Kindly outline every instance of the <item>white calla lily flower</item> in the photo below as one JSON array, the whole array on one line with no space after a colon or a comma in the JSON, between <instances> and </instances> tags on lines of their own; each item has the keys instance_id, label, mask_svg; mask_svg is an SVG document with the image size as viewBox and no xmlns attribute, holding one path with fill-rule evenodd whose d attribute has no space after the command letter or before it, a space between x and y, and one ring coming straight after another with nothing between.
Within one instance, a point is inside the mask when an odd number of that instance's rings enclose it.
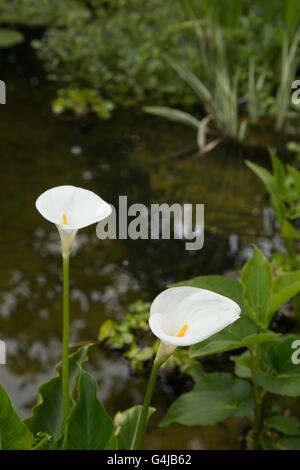
<instances>
[{"instance_id":1,"label":"white calla lily flower","mask_svg":"<svg viewBox=\"0 0 300 470\"><path fill-rule=\"evenodd\" d=\"M154 300L151 306L149 324L151 330L160 340L160 344L156 355L149 380L141 413L138 424L134 442L133 449L139 449L146 427L147 418L153 392L158 372L161 366L172 354L177 346L188 346L202 341L215 334L239 318L241 311L240 307L233 301L228 298L205 289L186 286L181 286L168 289L159 294Z\"/></svg>"},{"instance_id":2,"label":"white calla lily flower","mask_svg":"<svg viewBox=\"0 0 300 470\"><path fill-rule=\"evenodd\" d=\"M69 255L77 230L85 227L104 219L109 216L112 211L110 205L97 195L91 191L70 185L65 185L52 188L41 194L36 201L36 207L43 217L57 226L61 238L64 257Z\"/></svg>"},{"instance_id":3,"label":"white calla lily flower","mask_svg":"<svg viewBox=\"0 0 300 470\"><path fill-rule=\"evenodd\" d=\"M149 325L152 331L162 342L165 350L171 352L178 346L188 346L202 341L217 333L238 319L240 315L241 309L233 300L205 289L186 286L181 286L167 289L158 295L153 302L151 306L150 313Z\"/></svg>"},{"instance_id":4,"label":"white calla lily flower","mask_svg":"<svg viewBox=\"0 0 300 470\"><path fill-rule=\"evenodd\" d=\"M43 217L57 226L60 235L61 241L63 260L63 337L62 360L62 386L63 408L64 423L66 423L69 416L70 410L69 373L69 268L70 252L75 237L78 230L101 220L109 216L112 210L109 204L92 192L81 188L69 185L65 185L52 188L41 194L36 201L36 207Z\"/></svg>"}]
</instances>

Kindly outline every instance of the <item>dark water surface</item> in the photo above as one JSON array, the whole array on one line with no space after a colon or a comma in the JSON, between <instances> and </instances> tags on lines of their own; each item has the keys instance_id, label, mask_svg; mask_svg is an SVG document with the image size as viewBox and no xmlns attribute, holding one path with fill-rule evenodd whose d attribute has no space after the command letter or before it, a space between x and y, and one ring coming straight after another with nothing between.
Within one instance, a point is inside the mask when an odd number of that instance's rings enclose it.
<instances>
[{"instance_id":1,"label":"dark water surface","mask_svg":"<svg viewBox=\"0 0 300 470\"><path fill-rule=\"evenodd\" d=\"M120 112L110 121L53 116L49 104L54 95L53 86L46 83L35 63L30 62L22 48L16 54L1 53L1 78L7 82L7 105L1 106L0 147L0 208L1 220L0 243L0 337L7 343L7 365L0 367L0 380L12 397L15 405L23 417L28 416L30 408L36 399L38 384L53 374L53 366L61 356L61 304L62 282L60 247L56 228L41 217L34 205L36 197L47 188L63 184L72 184L93 190L110 203L116 204L120 195L127 195L129 203L205 203L205 245L200 252L187 252L182 241L139 241L121 240L101 241L97 239L94 226L81 230L77 237L71 262L71 343L95 339L102 322L108 318L122 318L128 311L128 306L139 298L149 301L170 283L201 274L220 274L240 267L249 255L251 242L257 242L268 252L276 241L270 238L270 215L267 196L260 182L245 166L244 159L266 158L266 152L223 144L204 157L191 150L195 141L194 130L128 110ZM167 380L163 372L154 397L154 404L160 411L152 421L144 445L149 448L197 448L217 449L238 447L243 424L233 418L217 426L190 428L175 425L161 430L156 425L171 402L183 390ZM99 379L101 397L111 414L141 402L146 383L146 377L133 377L124 359L93 348L88 368Z\"/></svg>"}]
</instances>

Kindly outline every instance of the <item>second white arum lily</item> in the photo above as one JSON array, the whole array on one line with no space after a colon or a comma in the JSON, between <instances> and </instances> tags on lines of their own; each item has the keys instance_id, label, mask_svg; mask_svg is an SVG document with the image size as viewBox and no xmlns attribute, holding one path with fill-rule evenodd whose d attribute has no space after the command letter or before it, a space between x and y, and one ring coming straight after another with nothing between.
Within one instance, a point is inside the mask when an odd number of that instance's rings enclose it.
<instances>
[{"instance_id":1,"label":"second white arum lily","mask_svg":"<svg viewBox=\"0 0 300 470\"><path fill-rule=\"evenodd\" d=\"M139 449L145 432L148 414L155 383L159 368L169 356L173 353L177 346L188 346L202 341L217 333L238 319L241 312L240 308L235 302L228 298L205 289L186 286L181 286L168 289L159 294L152 303L150 310L150 314L149 325L153 333L161 340L154 362L149 380L141 413L138 423L137 429L132 449Z\"/></svg>"},{"instance_id":2,"label":"second white arum lily","mask_svg":"<svg viewBox=\"0 0 300 470\"><path fill-rule=\"evenodd\" d=\"M152 331L161 341L165 345L171 345L173 350L178 346L188 346L202 341L215 334L238 319L241 311L239 306L232 300L228 298L205 289L193 287L184 286L167 289L158 295L151 305L149 325Z\"/></svg>"},{"instance_id":3,"label":"second white arum lily","mask_svg":"<svg viewBox=\"0 0 300 470\"><path fill-rule=\"evenodd\" d=\"M36 206L41 215L49 221L55 224L58 228L62 243L63 255L68 256L78 229L80 229L104 219L110 215L111 211L110 205L97 195L91 191L70 185L65 185L52 188L46 191L39 196L36 202Z\"/></svg>"}]
</instances>

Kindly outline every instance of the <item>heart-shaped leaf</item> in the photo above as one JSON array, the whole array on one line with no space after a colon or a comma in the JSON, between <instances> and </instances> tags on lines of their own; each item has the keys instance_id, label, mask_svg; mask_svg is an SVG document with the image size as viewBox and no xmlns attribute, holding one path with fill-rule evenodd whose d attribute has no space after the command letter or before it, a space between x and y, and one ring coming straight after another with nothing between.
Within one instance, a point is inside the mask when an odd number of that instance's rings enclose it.
<instances>
[{"instance_id":1,"label":"heart-shaped leaf","mask_svg":"<svg viewBox=\"0 0 300 470\"><path fill-rule=\"evenodd\" d=\"M210 425L215 424L233 415L240 417L248 416L251 412L254 406L253 394L250 384L246 381L236 378L232 374L224 373L220 373L204 374L201 369L196 366L193 370L193 376L197 382L191 392L182 395L172 404L160 426L166 426L174 422L190 426L195 425Z\"/></svg>"},{"instance_id":2,"label":"heart-shaped leaf","mask_svg":"<svg viewBox=\"0 0 300 470\"><path fill-rule=\"evenodd\" d=\"M193 358L198 356L202 356L210 354L214 354L250 346L252 345L265 343L274 340L278 335L270 331L259 333L259 329L251 319L246 315L242 315L237 321L227 327L223 330L204 341L201 342L194 345L190 348L190 357Z\"/></svg>"},{"instance_id":3,"label":"heart-shaped leaf","mask_svg":"<svg viewBox=\"0 0 300 470\"><path fill-rule=\"evenodd\" d=\"M247 262L243 269L242 274L243 294L248 314L253 321L259 326L265 330L268 326L268 313L271 307L273 282L272 279L272 272L270 264L266 258L256 246L255 246L252 258Z\"/></svg>"},{"instance_id":4,"label":"heart-shaped leaf","mask_svg":"<svg viewBox=\"0 0 300 470\"><path fill-rule=\"evenodd\" d=\"M66 429L62 449L67 450L104 450L108 444L113 433L113 422L107 414L102 404L97 397L97 384L94 378L81 368L78 385L78 392L79 394L78 401L72 411Z\"/></svg>"},{"instance_id":5,"label":"heart-shaped leaf","mask_svg":"<svg viewBox=\"0 0 300 470\"><path fill-rule=\"evenodd\" d=\"M271 393L295 397L300 395L300 369L298 364L293 364L292 357L294 351L292 347L294 341L299 340L299 336L291 335L285 335L265 346L264 351L263 358L268 370L255 372L252 377L254 382L264 388Z\"/></svg>"},{"instance_id":6,"label":"heart-shaped leaf","mask_svg":"<svg viewBox=\"0 0 300 470\"><path fill-rule=\"evenodd\" d=\"M61 433L63 424L63 412L62 391L61 362L56 367L56 376L51 379L39 387L39 396L37 404L33 409L33 416L23 421L33 433L43 432L51 436L52 436L52 442L58 439ZM69 376L70 400L72 403L71 392L74 386L76 376L79 374L79 366L87 360L87 354L89 346L87 345L82 347L69 356Z\"/></svg>"},{"instance_id":7,"label":"heart-shaped leaf","mask_svg":"<svg viewBox=\"0 0 300 470\"><path fill-rule=\"evenodd\" d=\"M20 419L14 408L10 399L7 393L0 383L0 449L5 450L27 450L32 448L34 444L34 436L25 424Z\"/></svg>"},{"instance_id":8,"label":"heart-shaped leaf","mask_svg":"<svg viewBox=\"0 0 300 470\"><path fill-rule=\"evenodd\" d=\"M300 291L300 270L291 272L290 272L279 277L275 282L273 288L273 295L271 307L268 316L270 317L283 305L287 302L293 297Z\"/></svg>"}]
</instances>

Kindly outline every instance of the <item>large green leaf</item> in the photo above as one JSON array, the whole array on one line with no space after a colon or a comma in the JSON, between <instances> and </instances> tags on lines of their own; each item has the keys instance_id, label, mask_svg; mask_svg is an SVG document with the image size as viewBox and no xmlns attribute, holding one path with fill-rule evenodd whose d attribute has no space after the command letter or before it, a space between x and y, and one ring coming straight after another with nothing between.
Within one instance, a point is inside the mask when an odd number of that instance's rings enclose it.
<instances>
[{"instance_id":1,"label":"large green leaf","mask_svg":"<svg viewBox=\"0 0 300 470\"><path fill-rule=\"evenodd\" d=\"M61 368L62 366L60 362L56 367L56 376L51 379L39 387L39 396L37 404L33 409L33 416L23 421L35 435L39 432L43 432L52 436L52 442L58 439L62 431L63 419L62 385ZM70 392L73 389L76 376L79 374L79 366L84 363L87 359L88 346L83 346L74 353L69 356L69 382Z\"/></svg>"},{"instance_id":2,"label":"large green leaf","mask_svg":"<svg viewBox=\"0 0 300 470\"><path fill-rule=\"evenodd\" d=\"M287 302L297 294L300 290L300 270L292 272L283 275L276 280L273 287L273 295L272 302L269 314L271 317L279 308L281 306Z\"/></svg>"},{"instance_id":3,"label":"large green leaf","mask_svg":"<svg viewBox=\"0 0 300 470\"><path fill-rule=\"evenodd\" d=\"M14 408L10 399L7 393L0 383L0 449L5 450L27 450L32 448L34 444L34 437L28 428L20 419Z\"/></svg>"},{"instance_id":4,"label":"large green leaf","mask_svg":"<svg viewBox=\"0 0 300 470\"><path fill-rule=\"evenodd\" d=\"M279 189L273 176L269 171L262 167L249 161L246 161L247 166L261 179L269 193L271 197L272 206L275 212L280 225L282 225L284 218L285 208L283 203L280 197Z\"/></svg>"},{"instance_id":5,"label":"large green leaf","mask_svg":"<svg viewBox=\"0 0 300 470\"><path fill-rule=\"evenodd\" d=\"M300 450L300 437L296 436L291 436L291 437L283 435L280 435L277 443L278 447L282 450Z\"/></svg>"},{"instance_id":6,"label":"large green leaf","mask_svg":"<svg viewBox=\"0 0 300 470\"><path fill-rule=\"evenodd\" d=\"M250 346L252 345L266 343L275 339L278 335L274 332L268 331L260 333L257 327L252 320L245 315L243 315L236 321L218 333L203 341L194 345L190 349L190 357L204 356L206 355L219 353Z\"/></svg>"},{"instance_id":7,"label":"large green leaf","mask_svg":"<svg viewBox=\"0 0 300 470\"><path fill-rule=\"evenodd\" d=\"M242 280L244 299L248 313L255 323L264 329L268 327L268 313L271 307L272 297L272 272L270 264L266 258L256 246L253 255L243 268L241 282Z\"/></svg>"},{"instance_id":8,"label":"large green leaf","mask_svg":"<svg viewBox=\"0 0 300 470\"><path fill-rule=\"evenodd\" d=\"M230 356L230 358L235 364L235 366L234 371L237 376L243 378L251 378L252 374L252 367L250 351L246 350L246 351L239 355L235 356Z\"/></svg>"},{"instance_id":9,"label":"large green leaf","mask_svg":"<svg viewBox=\"0 0 300 470\"><path fill-rule=\"evenodd\" d=\"M78 386L78 390L79 394L78 401L71 413L69 421L66 428L62 449L69 450L104 450L110 441L113 431L113 422L107 414L102 404L97 397L97 384L94 378L81 368Z\"/></svg>"},{"instance_id":10,"label":"large green leaf","mask_svg":"<svg viewBox=\"0 0 300 470\"><path fill-rule=\"evenodd\" d=\"M134 445L137 426L142 408L142 406L138 405L126 410L123 412L118 412L115 417L114 421L116 428L116 434L119 446L119 450L126 450L133 449L133 445ZM148 420L155 411L155 408L150 407L148 411Z\"/></svg>"},{"instance_id":11,"label":"large green leaf","mask_svg":"<svg viewBox=\"0 0 300 470\"><path fill-rule=\"evenodd\" d=\"M270 436L268 434L264 434L261 438L261 442L263 450L300 450L300 437L296 436L288 436L281 434L277 435L276 441L272 440Z\"/></svg>"},{"instance_id":12,"label":"large green leaf","mask_svg":"<svg viewBox=\"0 0 300 470\"><path fill-rule=\"evenodd\" d=\"M283 2L284 16L283 14L286 29L288 36L289 40L291 40L295 31L296 28L299 23L300 9L300 5L298 0L290 0Z\"/></svg>"},{"instance_id":13,"label":"large green leaf","mask_svg":"<svg viewBox=\"0 0 300 470\"><path fill-rule=\"evenodd\" d=\"M182 395L172 404L160 425L166 426L174 422L190 426L195 425L213 425L233 415L240 417L244 417L249 415L253 409L254 405L252 390L250 384L246 381L236 378L232 374L224 373L219 373L205 374L196 366L193 373L196 383L191 392Z\"/></svg>"},{"instance_id":14,"label":"large green leaf","mask_svg":"<svg viewBox=\"0 0 300 470\"><path fill-rule=\"evenodd\" d=\"M212 96L209 90L199 78L195 74L185 67L183 67L169 56L166 56L166 58L169 63L183 80L185 80L198 96L201 101L203 100L210 105L212 101Z\"/></svg>"},{"instance_id":15,"label":"large green leaf","mask_svg":"<svg viewBox=\"0 0 300 470\"><path fill-rule=\"evenodd\" d=\"M194 127L198 129L200 122L194 117L190 114L173 108L157 106L149 106L143 108L144 112L151 114L168 119L172 121L188 125Z\"/></svg>"},{"instance_id":16,"label":"large green leaf","mask_svg":"<svg viewBox=\"0 0 300 470\"><path fill-rule=\"evenodd\" d=\"M300 171L290 165L287 166L290 175L292 179L297 193L298 199L300 202Z\"/></svg>"},{"instance_id":17,"label":"large green leaf","mask_svg":"<svg viewBox=\"0 0 300 470\"><path fill-rule=\"evenodd\" d=\"M289 199L289 194L287 190L286 189L286 173L285 168L283 164L279 158L271 151L269 151L272 163L274 176L278 189L278 191L288 199Z\"/></svg>"},{"instance_id":18,"label":"large green leaf","mask_svg":"<svg viewBox=\"0 0 300 470\"><path fill-rule=\"evenodd\" d=\"M284 238L291 239L300 240L300 234L296 229L289 221L285 219L281 225L281 229L282 235Z\"/></svg>"},{"instance_id":19,"label":"large green leaf","mask_svg":"<svg viewBox=\"0 0 300 470\"><path fill-rule=\"evenodd\" d=\"M299 365L293 364L292 359L293 350L292 345L294 341L299 340L299 336L293 335L286 335L265 346L263 356L264 362L267 366L267 370L254 372L252 377L254 382L264 388L271 393L295 397L300 395L300 370Z\"/></svg>"},{"instance_id":20,"label":"large green leaf","mask_svg":"<svg viewBox=\"0 0 300 470\"><path fill-rule=\"evenodd\" d=\"M243 299L243 291L242 284L237 280L227 277L211 275L209 276L201 276L185 281L174 284L171 287L183 285L207 289L231 299L237 303L241 309L241 318L223 330L204 341L195 345L190 348L190 357L200 356L228 351L255 344L259 344L270 341L276 337L276 334L272 332L259 333L259 329L255 323L247 316L246 309Z\"/></svg>"},{"instance_id":21,"label":"large green leaf","mask_svg":"<svg viewBox=\"0 0 300 470\"><path fill-rule=\"evenodd\" d=\"M293 417L287 417L280 415L275 415L265 418L264 423L264 425L277 431L287 435L294 436L300 435L300 423Z\"/></svg>"}]
</instances>

